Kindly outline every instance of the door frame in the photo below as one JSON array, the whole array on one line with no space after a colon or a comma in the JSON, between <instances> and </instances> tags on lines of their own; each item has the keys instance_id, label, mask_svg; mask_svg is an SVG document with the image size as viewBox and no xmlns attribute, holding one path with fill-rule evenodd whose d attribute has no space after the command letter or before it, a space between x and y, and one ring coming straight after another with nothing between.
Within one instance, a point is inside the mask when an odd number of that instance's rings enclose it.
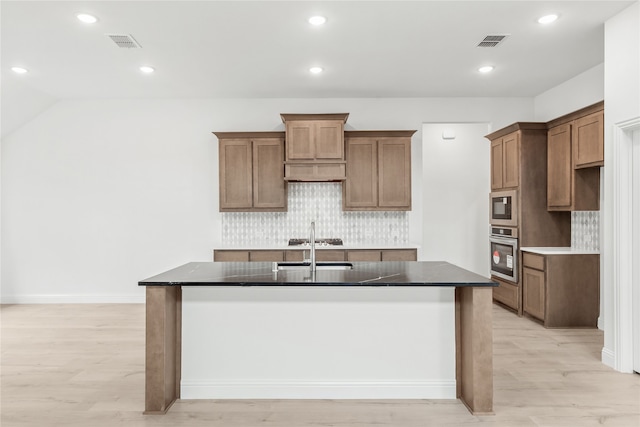
<instances>
[{"instance_id":1,"label":"door frame","mask_svg":"<svg viewBox=\"0 0 640 427\"><path fill-rule=\"evenodd\" d=\"M611 291L608 295L612 296L612 316L613 326L605 325L606 330L611 331L613 335L611 353L603 348L603 362L621 372L634 372L634 352L640 352L640 331L633 329L634 319L640 316L633 311L634 299L640 298L634 290L639 285L634 285L634 275L637 282L639 273L632 260L640 258L640 245L634 243L632 225L634 224L634 206L640 205L634 198L634 169L637 175L640 167L634 160L640 156L633 153L640 150L634 147L634 135L640 128L640 117L613 124L612 159L606 166L611 168L613 177L612 212L604 215L611 215L613 228L611 251L605 254L610 259L611 270L605 278L611 280Z\"/></svg>"}]
</instances>

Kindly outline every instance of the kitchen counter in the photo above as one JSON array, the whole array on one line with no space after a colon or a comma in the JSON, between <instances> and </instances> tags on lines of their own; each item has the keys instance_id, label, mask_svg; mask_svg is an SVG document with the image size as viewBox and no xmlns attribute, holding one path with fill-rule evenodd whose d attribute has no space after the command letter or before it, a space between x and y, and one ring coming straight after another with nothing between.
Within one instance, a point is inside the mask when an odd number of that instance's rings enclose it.
<instances>
[{"instance_id":1,"label":"kitchen counter","mask_svg":"<svg viewBox=\"0 0 640 427\"><path fill-rule=\"evenodd\" d=\"M261 299L272 290L274 295L298 290L297 295L316 292L322 289L337 295L351 289L357 303L360 294L364 301L372 290L391 292L381 303L391 307L400 304L391 297L413 289L427 291L436 295L447 289L455 290L449 302L436 298L431 305L424 305L423 312L446 309L448 318L456 322L449 331L449 341L455 343L455 353L442 352L438 341L429 343L429 338L424 335L429 329L440 330L445 325L438 320L414 331L409 342L428 341L430 357L451 357L455 354L454 395L475 415L493 415L493 375L492 290L497 284L489 279L445 262L353 262L354 270L320 270L313 276L307 271L286 270L273 272L271 262L192 262L141 281L138 285L146 287L146 353L145 376L145 414L164 414L181 395L182 360L182 335L191 336L195 329L201 329L202 323L193 323L183 331L182 318L207 302L197 299L184 307L188 310L183 314L183 286L188 288L184 291L206 290L208 286L220 290L245 290L233 294L232 300L236 305L246 298L251 307L256 307L249 291L263 290ZM234 335L234 322L206 322L207 328L217 328ZM229 347L216 345L217 341L209 339L200 343L215 353L230 351ZM204 309L208 314L222 309L223 300L216 304L214 298ZM324 317L333 315L332 306L324 302ZM237 382L218 383L218 387L237 388ZM360 318L356 309L349 318L357 322ZM365 335L374 333L375 327L371 323ZM321 347L315 357L322 357L322 351L332 351ZM310 301L304 300L301 316L306 316L304 308ZM286 342L292 344L297 339L291 336ZM297 299L287 299L288 304L296 304ZM245 334L238 332L245 340L253 340ZM410 334L409 328L404 328L402 334ZM247 352L236 355L246 357ZM335 352L325 355L335 357ZM391 316L388 321L396 323Z\"/></svg>"},{"instance_id":2,"label":"kitchen counter","mask_svg":"<svg viewBox=\"0 0 640 427\"><path fill-rule=\"evenodd\" d=\"M572 255L595 254L599 254L599 251L571 248L573 247L522 247L519 249L523 252L528 252L543 255Z\"/></svg>"},{"instance_id":3,"label":"kitchen counter","mask_svg":"<svg viewBox=\"0 0 640 427\"><path fill-rule=\"evenodd\" d=\"M363 250L378 249L382 250L389 249L419 249L420 245L412 243L391 244L387 243L371 243L363 244L348 243L341 245L325 245L327 246L316 245L316 250ZM286 242L282 244L262 244L234 246L228 245L215 246L215 250L309 250L309 246L301 245L288 245Z\"/></svg>"},{"instance_id":4,"label":"kitchen counter","mask_svg":"<svg viewBox=\"0 0 640 427\"><path fill-rule=\"evenodd\" d=\"M317 270L313 279L308 270L284 270L273 272L271 262L234 263L214 262L192 262L138 282L140 286L347 286L421 286L490 287L498 285L489 279L446 262L438 261L434 262L353 262L353 270Z\"/></svg>"}]
</instances>

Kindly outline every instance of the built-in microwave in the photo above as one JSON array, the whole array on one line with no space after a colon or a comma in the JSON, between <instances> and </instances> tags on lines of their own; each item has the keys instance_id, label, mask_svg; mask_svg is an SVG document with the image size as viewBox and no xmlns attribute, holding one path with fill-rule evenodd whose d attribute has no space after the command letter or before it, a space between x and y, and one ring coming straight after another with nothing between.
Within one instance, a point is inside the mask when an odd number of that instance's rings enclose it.
<instances>
[{"instance_id":1,"label":"built-in microwave","mask_svg":"<svg viewBox=\"0 0 640 427\"><path fill-rule=\"evenodd\" d=\"M518 217L518 195L517 190L508 190L504 191L494 192L490 193L490 224L493 225L513 227L517 227L518 223L517 219Z\"/></svg>"}]
</instances>

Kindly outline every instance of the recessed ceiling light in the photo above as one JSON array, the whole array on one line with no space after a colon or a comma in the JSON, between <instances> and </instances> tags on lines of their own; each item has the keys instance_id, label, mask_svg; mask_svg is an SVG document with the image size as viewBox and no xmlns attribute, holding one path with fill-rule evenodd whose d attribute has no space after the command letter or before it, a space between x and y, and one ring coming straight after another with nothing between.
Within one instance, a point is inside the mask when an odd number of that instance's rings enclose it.
<instances>
[{"instance_id":1,"label":"recessed ceiling light","mask_svg":"<svg viewBox=\"0 0 640 427\"><path fill-rule=\"evenodd\" d=\"M479 72L484 73L488 73L494 70L494 66L487 65L489 66L483 66L478 69Z\"/></svg>"},{"instance_id":2,"label":"recessed ceiling light","mask_svg":"<svg viewBox=\"0 0 640 427\"><path fill-rule=\"evenodd\" d=\"M310 17L308 21L309 23L315 26L319 26L324 24L325 23L327 19L323 16L312 16L314 17Z\"/></svg>"},{"instance_id":3,"label":"recessed ceiling light","mask_svg":"<svg viewBox=\"0 0 640 427\"><path fill-rule=\"evenodd\" d=\"M319 74L323 72L323 68L322 67L315 66L313 67L312 67L308 70L313 74Z\"/></svg>"},{"instance_id":4,"label":"recessed ceiling light","mask_svg":"<svg viewBox=\"0 0 640 427\"><path fill-rule=\"evenodd\" d=\"M89 14L83 13L78 13L80 14L76 14L77 19L84 23L91 24L96 23L98 19L94 16Z\"/></svg>"},{"instance_id":5,"label":"recessed ceiling light","mask_svg":"<svg viewBox=\"0 0 640 427\"><path fill-rule=\"evenodd\" d=\"M28 70L22 67L19 67L15 66L11 68L12 71L18 74L24 74L28 72Z\"/></svg>"},{"instance_id":6,"label":"recessed ceiling light","mask_svg":"<svg viewBox=\"0 0 640 427\"><path fill-rule=\"evenodd\" d=\"M538 21L538 23L543 24L548 24L553 22L558 19L558 15L554 14L550 14L539 18Z\"/></svg>"},{"instance_id":7,"label":"recessed ceiling light","mask_svg":"<svg viewBox=\"0 0 640 427\"><path fill-rule=\"evenodd\" d=\"M148 66L142 66L138 68L140 69L139 70L144 73L147 74L153 73L156 70L152 67Z\"/></svg>"}]
</instances>

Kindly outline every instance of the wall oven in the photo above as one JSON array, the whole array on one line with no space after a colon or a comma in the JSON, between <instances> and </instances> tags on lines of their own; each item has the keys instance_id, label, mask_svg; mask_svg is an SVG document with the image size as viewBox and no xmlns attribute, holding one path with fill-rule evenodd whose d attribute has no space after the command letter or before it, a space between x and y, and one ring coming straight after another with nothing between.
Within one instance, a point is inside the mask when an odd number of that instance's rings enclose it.
<instances>
[{"instance_id":1,"label":"wall oven","mask_svg":"<svg viewBox=\"0 0 640 427\"><path fill-rule=\"evenodd\" d=\"M490 271L491 275L495 276L514 283L518 283L518 247L517 228L495 227L491 226L490 245Z\"/></svg>"},{"instance_id":2,"label":"wall oven","mask_svg":"<svg viewBox=\"0 0 640 427\"><path fill-rule=\"evenodd\" d=\"M490 195L490 221L491 225L514 227L518 225L517 221L518 215L518 195L517 190L508 190L506 191L492 192Z\"/></svg>"}]
</instances>

